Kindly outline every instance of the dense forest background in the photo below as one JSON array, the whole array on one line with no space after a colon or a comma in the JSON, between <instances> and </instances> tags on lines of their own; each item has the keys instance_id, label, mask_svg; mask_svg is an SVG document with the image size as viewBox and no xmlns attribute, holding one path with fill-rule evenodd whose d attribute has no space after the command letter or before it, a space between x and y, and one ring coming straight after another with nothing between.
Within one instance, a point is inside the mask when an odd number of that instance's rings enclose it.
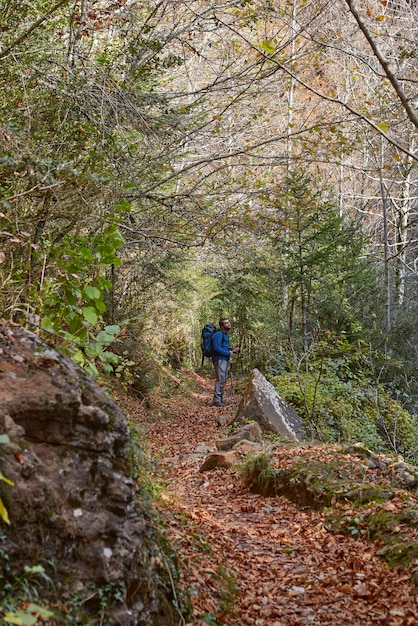
<instances>
[{"instance_id":1,"label":"dense forest background","mask_svg":"<svg viewBox=\"0 0 418 626\"><path fill-rule=\"evenodd\" d=\"M305 418L309 434L321 440L359 439L376 450L390 450L418 459L417 309L418 191L417 156L418 8L414 0L284 0L198 1L72 0L24 2L0 0L0 100L0 303L3 320L22 324L52 340L94 375L114 375L140 395L159 383L162 367L200 367L200 327L226 314L233 322L233 343L242 349L234 370L243 374L258 366Z\"/></svg>"}]
</instances>

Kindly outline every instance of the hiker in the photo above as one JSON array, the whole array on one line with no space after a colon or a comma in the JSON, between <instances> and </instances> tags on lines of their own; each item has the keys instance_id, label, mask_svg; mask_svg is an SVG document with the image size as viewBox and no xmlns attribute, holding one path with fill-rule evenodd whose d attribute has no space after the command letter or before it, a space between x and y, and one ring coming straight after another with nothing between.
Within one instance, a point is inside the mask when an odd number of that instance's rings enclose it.
<instances>
[{"instance_id":1,"label":"hiker","mask_svg":"<svg viewBox=\"0 0 418 626\"><path fill-rule=\"evenodd\" d=\"M228 332L231 328L231 324L228 318L221 318L219 322L219 329L212 335L212 361L214 365L216 378L212 406L220 407L225 406L223 396L226 384L228 373L228 364L232 354L239 352L239 348L230 348L230 340Z\"/></svg>"}]
</instances>

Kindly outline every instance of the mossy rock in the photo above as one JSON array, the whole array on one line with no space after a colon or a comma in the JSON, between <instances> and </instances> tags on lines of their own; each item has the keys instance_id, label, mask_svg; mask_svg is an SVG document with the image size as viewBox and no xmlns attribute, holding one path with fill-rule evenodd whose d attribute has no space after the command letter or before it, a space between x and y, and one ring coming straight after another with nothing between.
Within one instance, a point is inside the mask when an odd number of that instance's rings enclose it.
<instances>
[{"instance_id":1,"label":"mossy rock","mask_svg":"<svg viewBox=\"0 0 418 626\"><path fill-rule=\"evenodd\" d=\"M355 515L347 515L343 512L339 512L333 509L327 514L326 523L328 529L347 535L354 536L378 543L380 546L376 553L381 558L391 567L407 567L418 559L418 541L411 541L408 537L408 528L418 528L418 509L413 507L395 512L382 509L372 512L364 511ZM418 576L412 582L418 590Z\"/></svg>"},{"instance_id":2,"label":"mossy rock","mask_svg":"<svg viewBox=\"0 0 418 626\"><path fill-rule=\"evenodd\" d=\"M331 506L341 501L349 500L357 504L364 504L370 502L379 502L389 500L394 497L394 492L383 486L356 481L352 477L352 465L350 461L345 461L339 458L332 462L311 461L302 463L297 463L290 469L286 470L280 474L279 484L281 493L293 501L303 506L308 506L313 509L318 510Z\"/></svg>"},{"instance_id":3,"label":"mossy rock","mask_svg":"<svg viewBox=\"0 0 418 626\"><path fill-rule=\"evenodd\" d=\"M329 507L337 501L343 496L347 488L347 483L349 479L349 472L342 467L340 461L336 460L335 462L329 463L317 461L299 462L295 463L292 467L281 472L279 481L280 493L301 506L308 506L315 510L319 510L325 507Z\"/></svg>"},{"instance_id":4,"label":"mossy rock","mask_svg":"<svg viewBox=\"0 0 418 626\"><path fill-rule=\"evenodd\" d=\"M390 500L394 498L395 492L390 490L386 487L376 484L372 484L362 483L361 485L357 485L352 489L346 492L344 496L347 499L359 505L366 504L372 502L380 502Z\"/></svg>"},{"instance_id":5,"label":"mossy rock","mask_svg":"<svg viewBox=\"0 0 418 626\"><path fill-rule=\"evenodd\" d=\"M390 460L382 457L376 457L379 463L374 463L372 469L379 470L380 462L384 469L381 482L372 482L374 477L379 477L379 473L369 474L370 468L350 457L345 456L337 451L328 449L326 459L314 458L315 450L296 457L286 467L281 469L273 466L272 461L266 454L253 457L238 469L248 489L266 496L283 495L300 506L326 512L325 525L330 531L377 543L379 547L377 553L390 567L408 567L418 559L418 543L415 539L418 526L418 503L413 495L408 497L405 486L399 491L396 487L397 479L393 472L386 470ZM368 457L369 451L365 448L360 451L360 456ZM418 575L410 580L418 590ZM347 454L353 455L352 446ZM384 504L393 499L393 504ZM360 446L355 446L358 454Z\"/></svg>"},{"instance_id":6,"label":"mossy rock","mask_svg":"<svg viewBox=\"0 0 418 626\"><path fill-rule=\"evenodd\" d=\"M392 568L398 567L403 568L407 567L418 559L418 541L408 542L394 541L391 543L385 545L377 550L376 554L386 562ZM418 579L411 579L417 589Z\"/></svg>"},{"instance_id":7,"label":"mossy rock","mask_svg":"<svg viewBox=\"0 0 418 626\"><path fill-rule=\"evenodd\" d=\"M368 539L383 544L375 553L391 567L406 567L418 559L418 541L411 541L407 539L406 534L408 527L418 528L418 512L416 508L412 508L397 512L382 510L372 513L365 519L364 524ZM416 589L418 587L418 577L411 579Z\"/></svg>"},{"instance_id":8,"label":"mossy rock","mask_svg":"<svg viewBox=\"0 0 418 626\"><path fill-rule=\"evenodd\" d=\"M394 492L383 486L356 481L352 477L353 467L351 461L338 458L331 462L323 462L315 460L299 460L290 467L284 470L276 470L271 466L268 458L260 457L255 457L242 473L246 486L251 490L265 496L283 495L299 505L317 510L329 507L341 501L349 500L358 504L386 501L394 498Z\"/></svg>"},{"instance_id":9,"label":"mossy rock","mask_svg":"<svg viewBox=\"0 0 418 626\"><path fill-rule=\"evenodd\" d=\"M399 514L384 510L380 510L370 514L367 519L366 525L368 538L372 540L383 541L387 541L387 539L393 537L392 533L394 528L398 527L400 524Z\"/></svg>"},{"instance_id":10,"label":"mossy rock","mask_svg":"<svg viewBox=\"0 0 418 626\"><path fill-rule=\"evenodd\" d=\"M366 519L368 537L373 540L384 541L393 540L393 533L396 532L398 537L403 535L402 530L410 528L418 529L418 509L415 507L410 507L396 512L381 510L371 513Z\"/></svg>"}]
</instances>

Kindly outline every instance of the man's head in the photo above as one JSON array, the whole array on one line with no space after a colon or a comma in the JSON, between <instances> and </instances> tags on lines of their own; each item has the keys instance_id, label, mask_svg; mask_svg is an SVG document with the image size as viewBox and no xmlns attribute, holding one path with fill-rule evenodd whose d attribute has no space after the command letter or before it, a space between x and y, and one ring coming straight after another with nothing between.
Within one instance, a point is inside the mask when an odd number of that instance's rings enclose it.
<instances>
[{"instance_id":1,"label":"man's head","mask_svg":"<svg viewBox=\"0 0 418 626\"><path fill-rule=\"evenodd\" d=\"M221 318L219 321L219 325L220 329L227 332L231 328L231 324L229 320L229 318Z\"/></svg>"}]
</instances>

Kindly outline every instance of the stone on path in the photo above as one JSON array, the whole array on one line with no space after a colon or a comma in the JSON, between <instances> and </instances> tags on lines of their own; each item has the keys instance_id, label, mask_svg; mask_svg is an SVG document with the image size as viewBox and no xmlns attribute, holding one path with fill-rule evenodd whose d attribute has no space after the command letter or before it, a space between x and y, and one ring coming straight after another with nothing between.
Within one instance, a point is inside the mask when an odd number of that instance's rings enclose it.
<instances>
[{"instance_id":1,"label":"stone on path","mask_svg":"<svg viewBox=\"0 0 418 626\"><path fill-rule=\"evenodd\" d=\"M212 453L207 457L202 465L199 470L201 472L209 471L218 468L228 468L235 464L237 460L237 451L226 451L224 452L218 452Z\"/></svg>"},{"instance_id":2,"label":"stone on path","mask_svg":"<svg viewBox=\"0 0 418 626\"><path fill-rule=\"evenodd\" d=\"M252 422L243 426L238 432L226 437L220 439L216 442L216 446L218 450L230 450L239 442L245 440L251 442L261 441L262 432L261 428L257 422Z\"/></svg>"}]
</instances>

